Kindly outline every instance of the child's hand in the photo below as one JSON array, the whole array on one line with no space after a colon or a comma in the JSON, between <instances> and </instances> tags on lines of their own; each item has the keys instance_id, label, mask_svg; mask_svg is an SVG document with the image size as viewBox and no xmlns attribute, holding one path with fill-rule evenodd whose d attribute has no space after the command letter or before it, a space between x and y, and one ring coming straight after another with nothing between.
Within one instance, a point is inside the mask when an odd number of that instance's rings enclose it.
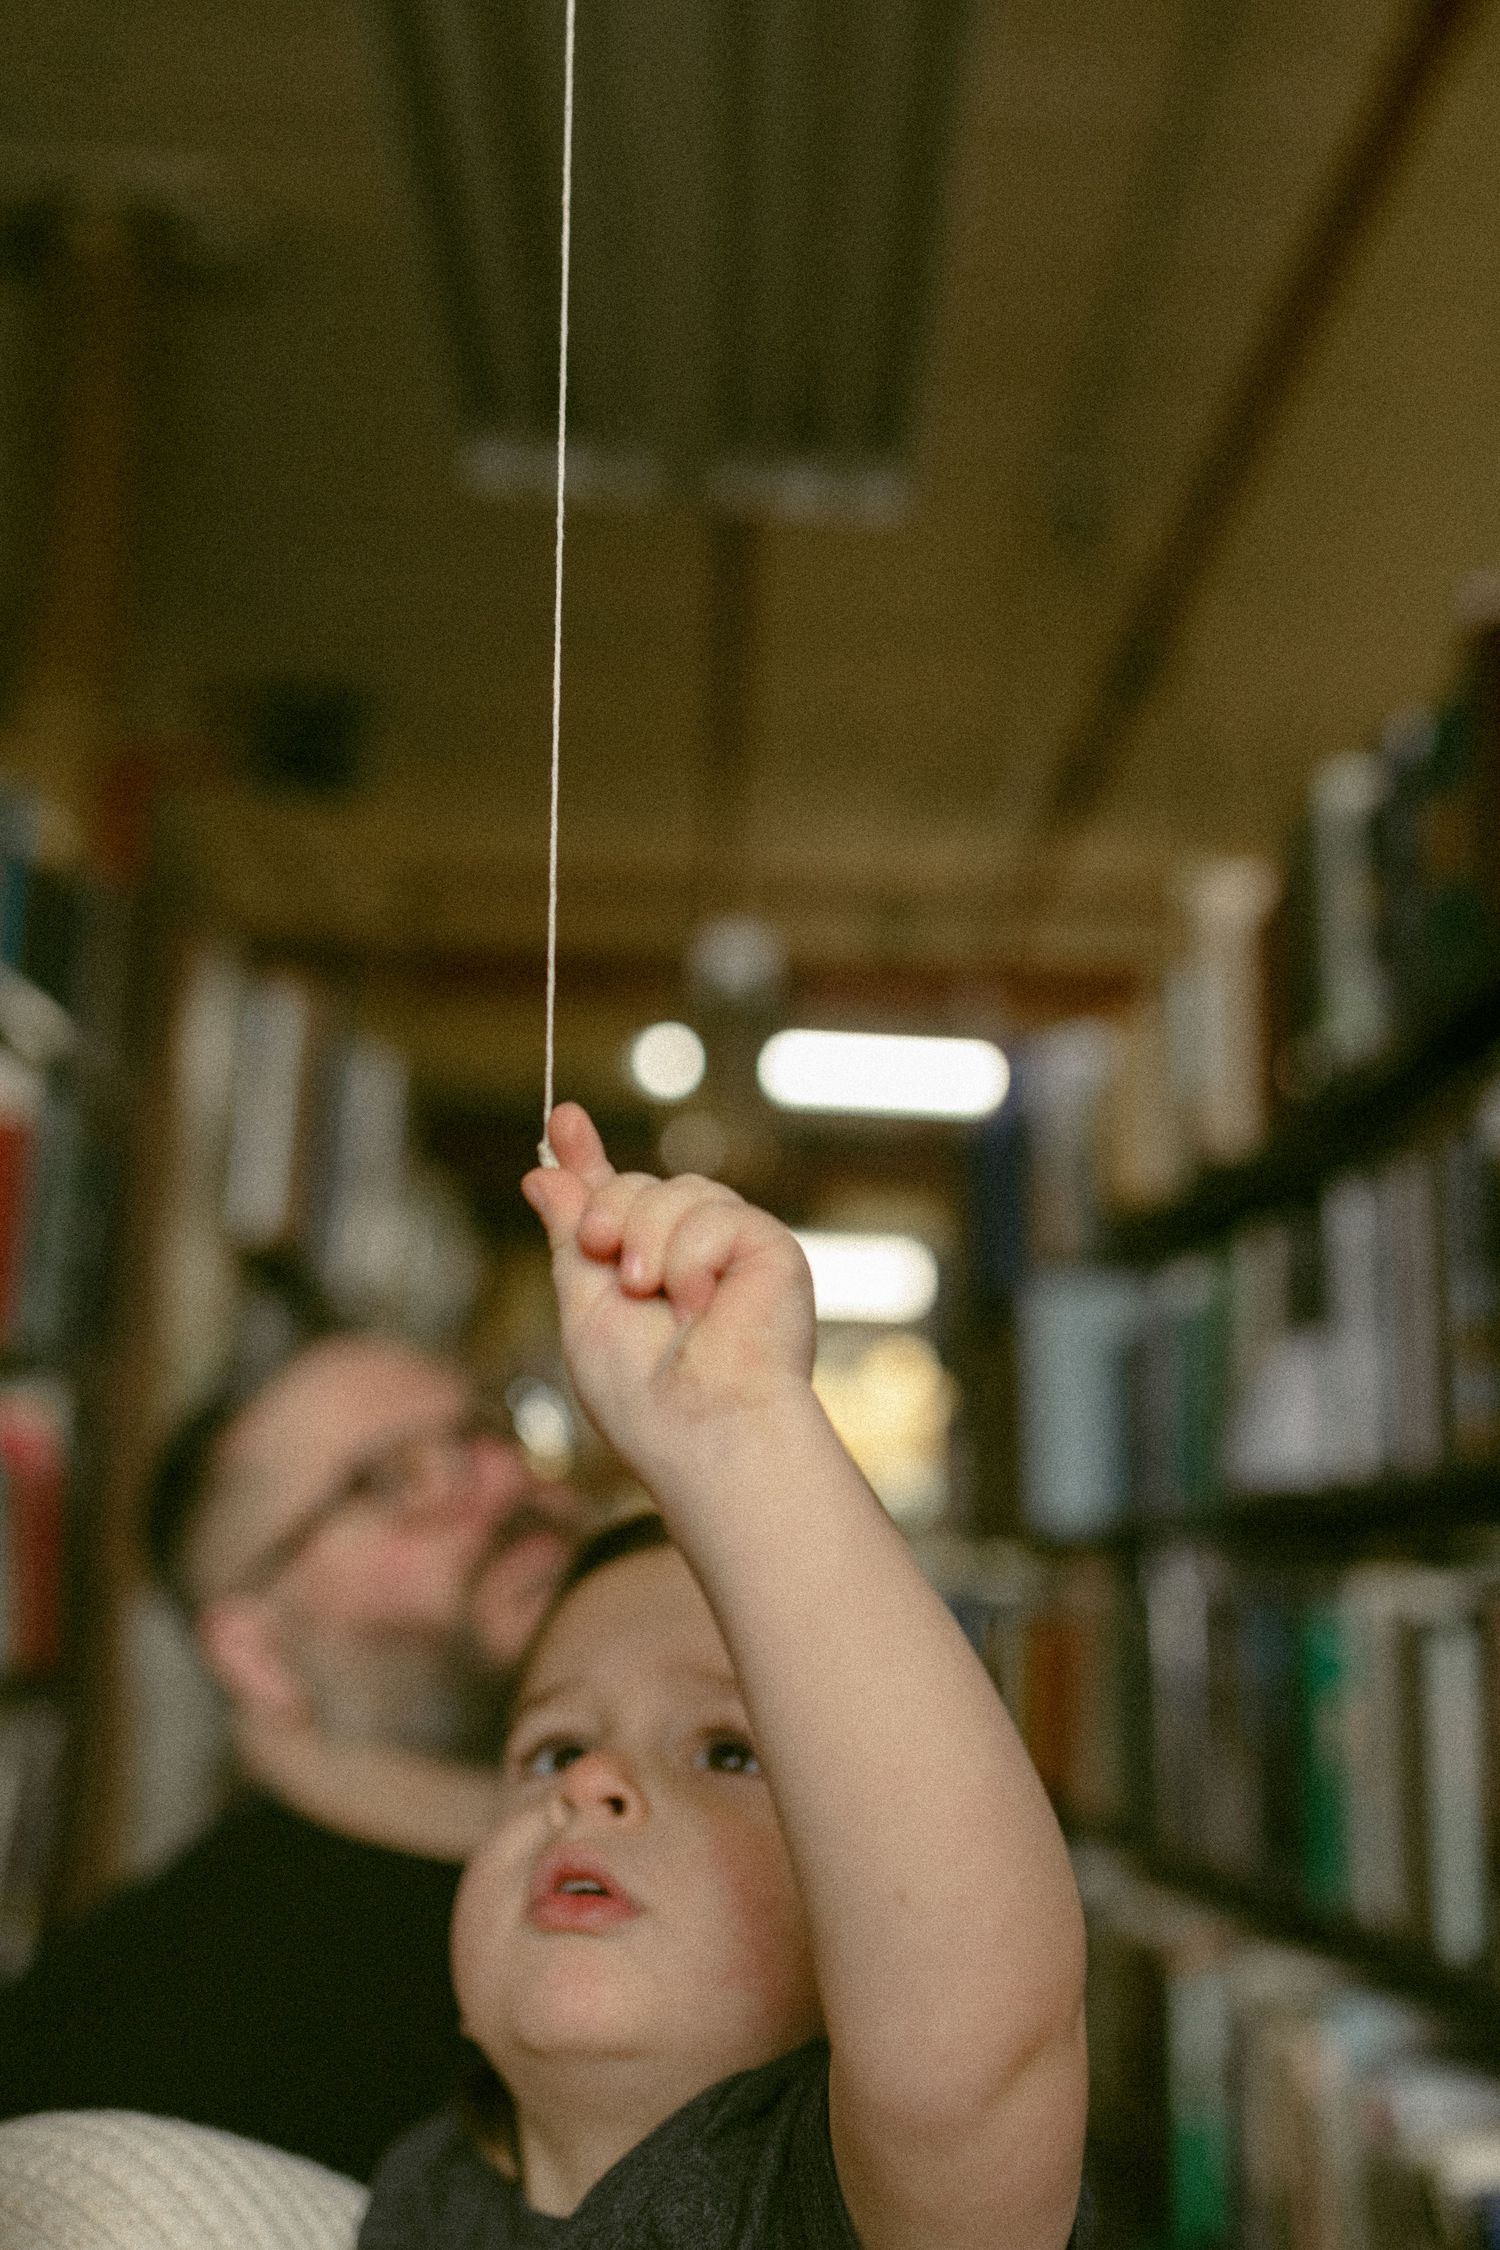
<instances>
[{"instance_id":1,"label":"child's hand","mask_svg":"<svg viewBox=\"0 0 1500 2250\"><path fill-rule=\"evenodd\" d=\"M794 1385L806 1389L812 1366L814 1323L811 1279L803 1253L786 1227L718 1183L690 1174L667 1180L614 1172L591 1120L576 1103L555 1109L548 1133L559 1167L531 1171L521 1189L548 1231L568 1363L581 1400L607 1440L647 1482L686 1435L704 1436L715 1418L769 1405Z\"/></svg>"}]
</instances>

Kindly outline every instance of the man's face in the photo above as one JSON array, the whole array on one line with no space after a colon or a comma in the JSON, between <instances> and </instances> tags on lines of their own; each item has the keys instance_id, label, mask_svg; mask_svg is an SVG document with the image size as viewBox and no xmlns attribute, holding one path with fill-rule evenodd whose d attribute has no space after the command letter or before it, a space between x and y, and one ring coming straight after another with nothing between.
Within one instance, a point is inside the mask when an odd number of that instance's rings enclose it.
<instances>
[{"instance_id":1,"label":"man's face","mask_svg":"<svg viewBox=\"0 0 1500 2250\"><path fill-rule=\"evenodd\" d=\"M263 1604L316 1717L329 1731L461 1755L484 1755L490 1747L507 1678L545 1607L575 1536L575 1502L563 1487L540 1483L521 1449L509 1438L469 1426L470 1392L459 1372L390 1341L343 1337L311 1348L250 1403L225 1436L218 1455L222 1497L210 1508L191 1566L210 1593L223 1586Z\"/></svg>"},{"instance_id":2,"label":"man's face","mask_svg":"<svg viewBox=\"0 0 1500 2250\"><path fill-rule=\"evenodd\" d=\"M679 1554L663 1548L607 1564L567 1596L529 1662L504 1757L499 1824L471 1862L458 1894L453 1931L454 1979L467 2029L523 2103L533 2068L610 2057L653 2060L702 2086L788 2050L819 2031L820 2014L805 1922L774 1806L754 1755L731 1662L707 1604Z\"/></svg>"}]
</instances>

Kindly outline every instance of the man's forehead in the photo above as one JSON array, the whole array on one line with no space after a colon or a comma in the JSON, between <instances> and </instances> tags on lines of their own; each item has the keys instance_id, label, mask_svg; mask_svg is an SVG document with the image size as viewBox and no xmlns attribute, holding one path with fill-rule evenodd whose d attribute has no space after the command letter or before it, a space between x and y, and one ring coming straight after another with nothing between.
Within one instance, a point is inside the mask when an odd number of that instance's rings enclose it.
<instances>
[{"instance_id":1,"label":"man's forehead","mask_svg":"<svg viewBox=\"0 0 1500 2250\"><path fill-rule=\"evenodd\" d=\"M206 1545L232 1551L232 1561L295 1523L351 1467L378 1449L461 1411L471 1392L463 1373L399 1343L374 1338L338 1338L312 1346L269 1382L231 1423L218 1449L217 1501L210 1506L203 1529Z\"/></svg>"},{"instance_id":2,"label":"man's forehead","mask_svg":"<svg viewBox=\"0 0 1500 2250\"><path fill-rule=\"evenodd\" d=\"M332 1340L310 1348L269 1383L247 1406L227 1431L220 1457L225 1468L309 1469L315 1463L342 1465L442 1415L461 1408L469 1396L469 1384L459 1371L398 1343L364 1338Z\"/></svg>"}]
</instances>

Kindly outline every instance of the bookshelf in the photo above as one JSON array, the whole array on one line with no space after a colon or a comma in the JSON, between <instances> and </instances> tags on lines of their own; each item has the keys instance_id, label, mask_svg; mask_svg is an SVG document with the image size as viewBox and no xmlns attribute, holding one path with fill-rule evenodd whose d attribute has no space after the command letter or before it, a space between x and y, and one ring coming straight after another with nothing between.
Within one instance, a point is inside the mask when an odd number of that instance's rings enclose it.
<instances>
[{"instance_id":1,"label":"bookshelf","mask_svg":"<svg viewBox=\"0 0 1500 2250\"><path fill-rule=\"evenodd\" d=\"M1301 1555L1311 1562L1374 1552L1397 1552L1443 1559L1466 1532L1500 1527L1500 1466L1451 1464L1430 1475L1327 1486L1304 1492L1239 1492L1210 1511L1149 1516L1130 1514L1096 1533L1072 1538L1033 1534L1040 1550L1062 1557L1099 1553L1129 1556L1152 1546L1209 1537L1217 1546Z\"/></svg>"},{"instance_id":2,"label":"bookshelf","mask_svg":"<svg viewBox=\"0 0 1500 2250\"><path fill-rule=\"evenodd\" d=\"M486 1244L455 1189L424 1154L408 1064L400 1049L361 1024L356 994L255 951L231 935L168 915L157 936L150 1095L133 1186L132 1299L140 1309L125 1378L129 1423L117 1419L109 1631L118 1705L141 1718L122 1727L99 1708L92 1844L77 1868L73 1904L169 1859L219 1804L226 1750L218 1708L185 1648L181 1622L145 1578L136 1525L140 1495L160 1443L180 1417L226 1380L252 1383L304 1340L330 1324L374 1328L441 1352L460 1347L489 1270Z\"/></svg>"},{"instance_id":3,"label":"bookshelf","mask_svg":"<svg viewBox=\"0 0 1500 2250\"><path fill-rule=\"evenodd\" d=\"M1500 2023L1497 2019L1497 1983L1488 1975L1444 1968L1419 1946L1367 1932L1347 1919L1321 1915L1245 1882L1239 1882L1149 1848L1139 1853L1139 1864L1152 1881L1181 1896L1290 1946L1333 1956L1369 1982L1440 2014L1456 2049L1476 2063L1500 2070Z\"/></svg>"},{"instance_id":4,"label":"bookshelf","mask_svg":"<svg viewBox=\"0 0 1500 2250\"><path fill-rule=\"evenodd\" d=\"M129 898L58 847L68 828L35 793L9 781L0 788L0 1503L0 1976L19 1967L57 1898L62 1857L70 1845L90 1688L90 1652L101 1600L97 1550L123 1202L122 1122L134 1098L128 1016L137 967L138 932Z\"/></svg>"},{"instance_id":5,"label":"bookshelf","mask_svg":"<svg viewBox=\"0 0 1500 2250\"><path fill-rule=\"evenodd\" d=\"M1091 1933L1097 2172L1135 2192L1120 2238L1180 2250L1269 2241L1454 2250L1500 2239L1500 879L1500 640L1492 595L1465 633L1450 690L1433 710L1396 716L1370 747L1320 764L1284 862L1204 865L1184 877L1181 951L1123 1021L1064 1026L1018 1059L1023 1160L988 1188L1020 1199L1011 1233L1027 1244L1014 1296L1019 1407L1016 1560L977 1556L950 1572L948 1595L1002 1690L1075 1843Z\"/></svg>"},{"instance_id":6,"label":"bookshelf","mask_svg":"<svg viewBox=\"0 0 1500 2250\"><path fill-rule=\"evenodd\" d=\"M1238 1164L1206 1167L1185 1195L1163 1208L1121 1214L1104 1222L1099 1248L1104 1261L1146 1267L1215 1240L1254 1217L1311 1200L1330 1177L1368 1164L1405 1141L1426 1118L1450 1108L1474 1087L1500 1051L1500 977L1499 973L1422 1035L1404 1037L1390 1053L1338 1078L1320 1094L1286 1110L1266 1148Z\"/></svg>"}]
</instances>

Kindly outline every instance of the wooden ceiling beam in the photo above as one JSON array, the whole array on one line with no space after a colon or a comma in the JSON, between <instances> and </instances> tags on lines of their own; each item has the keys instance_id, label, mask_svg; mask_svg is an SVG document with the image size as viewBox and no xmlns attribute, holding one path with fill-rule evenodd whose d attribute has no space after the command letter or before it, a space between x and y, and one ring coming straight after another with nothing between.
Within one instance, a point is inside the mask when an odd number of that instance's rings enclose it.
<instances>
[{"instance_id":1,"label":"wooden ceiling beam","mask_svg":"<svg viewBox=\"0 0 1500 2250\"><path fill-rule=\"evenodd\" d=\"M1121 842L1092 860L1042 923L1017 913L1010 897L1022 865L1017 851L983 836L902 845L813 832L800 830L735 846L741 882L704 890L702 841L694 835L564 843L559 934L565 957L644 963L675 976L705 912L750 904L781 932L795 974L869 969L881 981L934 965L941 975L984 977L994 967L1112 973L1136 968L1162 946L1171 920L1169 859L1148 844ZM177 891L206 915L274 948L389 962L421 958L542 960L546 890L545 843L508 836L494 810L452 801L422 822L394 798L341 809L279 802L229 785L176 791L163 826L163 855ZM731 797L732 776L716 770L705 776L709 789ZM1008 886L1004 911L995 904L1002 869Z\"/></svg>"},{"instance_id":2,"label":"wooden ceiling beam","mask_svg":"<svg viewBox=\"0 0 1500 2250\"><path fill-rule=\"evenodd\" d=\"M1026 1023L1056 1020L1061 1015L1116 1011L1138 989L1138 974L1129 964L1093 965L995 959L978 962L965 953L945 962L806 964L796 969L788 987L796 1005L819 1011L861 1011L932 1017L958 1006L995 1007ZM527 1003L544 992L545 967L532 950L466 948L462 951L407 949L374 954L368 949L265 939L251 949L255 958L294 967L341 987L368 987L416 1004L481 997L498 991ZM636 1007L642 1012L681 997L682 979L676 963L662 958L563 951L558 958L559 985L576 1004Z\"/></svg>"}]
</instances>

